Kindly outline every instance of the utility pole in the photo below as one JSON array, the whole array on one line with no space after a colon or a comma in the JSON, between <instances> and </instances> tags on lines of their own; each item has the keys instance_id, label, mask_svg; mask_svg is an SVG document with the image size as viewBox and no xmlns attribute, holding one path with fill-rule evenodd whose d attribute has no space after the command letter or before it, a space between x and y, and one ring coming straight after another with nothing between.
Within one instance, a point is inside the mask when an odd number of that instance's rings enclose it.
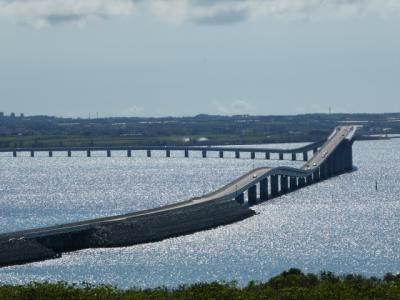
<instances>
[{"instance_id":1,"label":"utility pole","mask_svg":"<svg viewBox=\"0 0 400 300\"><path fill-rule=\"evenodd\" d=\"M375 184L375 190L378 191L378 182L376 179Z\"/></svg>"}]
</instances>

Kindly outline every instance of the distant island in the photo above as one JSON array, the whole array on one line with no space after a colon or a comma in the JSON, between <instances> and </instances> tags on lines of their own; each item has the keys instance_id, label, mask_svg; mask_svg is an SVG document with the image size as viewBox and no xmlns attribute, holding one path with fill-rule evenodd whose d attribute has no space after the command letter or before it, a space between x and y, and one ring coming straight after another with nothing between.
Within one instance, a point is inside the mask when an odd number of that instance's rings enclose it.
<instances>
[{"instance_id":1,"label":"distant island","mask_svg":"<svg viewBox=\"0 0 400 300\"><path fill-rule=\"evenodd\" d=\"M393 134L400 134L400 113L366 114L362 113L350 114L313 114L278 116L237 115L231 116L210 115L202 114L191 117L167 117L153 118L149 117L67 118L48 116L32 116L0 113L0 148L48 147L83 146L113 146L148 145L211 145L307 142L317 141L324 138L330 133L332 128L338 125L351 124L360 126L358 139L383 139L388 138Z\"/></svg>"}]
</instances>

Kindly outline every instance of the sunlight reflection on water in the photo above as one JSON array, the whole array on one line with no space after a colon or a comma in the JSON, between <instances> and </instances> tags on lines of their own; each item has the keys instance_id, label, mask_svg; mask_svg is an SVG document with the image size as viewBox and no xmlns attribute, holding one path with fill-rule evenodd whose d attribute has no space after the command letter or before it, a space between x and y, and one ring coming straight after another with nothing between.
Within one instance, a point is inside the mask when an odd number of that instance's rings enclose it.
<instances>
[{"instance_id":1,"label":"sunlight reflection on water","mask_svg":"<svg viewBox=\"0 0 400 300\"><path fill-rule=\"evenodd\" d=\"M398 197L400 190L398 183L400 160L398 153L400 140L356 142L354 146L354 162L358 170L303 189L254 207L259 214L241 222L186 236L170 239L155 243L122 248L102 249L89 249L65 255L60 259L0 269L0 282L20 283L35 280L63 280L77 282L109 283L124 287L138 286L149 287L162 285L173 286L184 283L219 280L237 280L241 285L250 280L264 280L290 267L298 267L306 271L360 272L366 274L382 276L385 272L400 272L399 236L400 204ZM13 158L1 157L0 222L2 232L31 227L84 219L145 209L179 201L208 192L232 180L253 167L253 161L246 159L198 158L184 159L182 153L173 153L174 158L166 159L164 153L159 153L151 158L146 158L144 153L136 154L134 158L126 158L124 153L113 153L113 158L97 157ZM281 161L267 161L260 159L254 161L255 166L281 166ZM301 162L285 161L285 165L300 166ZM379 180L379 192L374 191L374 180Z\"/></svg>"}]
</instances>

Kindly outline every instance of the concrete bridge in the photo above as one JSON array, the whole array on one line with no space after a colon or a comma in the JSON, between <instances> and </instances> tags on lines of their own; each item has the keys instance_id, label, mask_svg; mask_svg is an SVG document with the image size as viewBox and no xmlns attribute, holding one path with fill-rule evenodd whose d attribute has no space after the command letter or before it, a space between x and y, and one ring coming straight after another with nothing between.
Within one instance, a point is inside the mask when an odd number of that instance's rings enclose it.
<instances>
[{"instance_id":1,"label":"concrete bridge","mask_svg":"<svg viewBox=\"0 0 400 300\"><path fill-rule=\"evenodd\" d=\"M211 193L171 205L133 213L40 228L31 229L10 233L0 234L0 266L24 263L58 257L64 252L73 251L86 248L126 246L142 243L158 241L167 238L195 232L238 221L254 215L254 211L250 209L251 206L278 196L344 173L353 170L352 151L353 138L356 128L351 126L337 127L324 143L306 146L301 148L302 152L313 151L313 155L301 168L283 167L270 168L266 167L254 169L225 186ZM245 149L239 151L262 152L266 149ZM274 149L272 151L287 151ZM294 148L291 153L297 153Z\"/></svg>"},{"instance_id":2,"label":"concrete bridge","mask_svg":"<svg viewBox=\"0 0 400 300\"><path fill-rule=\"evenodd\" d=\"M244 153L249 154L251 159L256 159L256 153L262 153L264 158L269 160L275 158L281 160L287 159L294 160L302 160L307 161L309 157L316 153L325 141L325 140L317 142L301 147L290 149L263 148L221 147L180 146L132 146L96 147L56 147L34 148L6 148L0 149L0 152L5 153L10 153L13 157L17 157L19 153L28 153L33 158L37 152L47 152L49 157L52 157L55 152L65 152L67 157L71 157L74 152L85 152L87 157L91 157L93 152L102 152L106 153L107 157L111 157L113 151L125 151L128 158L129 157L133 156L135 151L145 151L148 158L151 157L153 151L164 152L166 157L171 157L171 151L178 151L182 153L184 157L189 158L191 152L201 152L202 157L206 158L208 153L212 152L217 153L220 158L224 158L226 152L235 153L235 158L240 158Z\"/></svg>"},{"instance_id":3,"label":"concrete bridge","mask_svg":"<svg viewBox=\"0 0 400 300\"><path fill-rule=\"evenodd\" d=\"M220 190L205 196L208 197L218 197L233 198L240 203L244 203L246 197L248 205L252 205L298 189L306 186L352 170L353 168L352 150L353 138L355 131L355 127L338 127L321 147L301 168L283 167L270 168L266 167L253 170L226 186Z\"/></svg>"}]
</instances>

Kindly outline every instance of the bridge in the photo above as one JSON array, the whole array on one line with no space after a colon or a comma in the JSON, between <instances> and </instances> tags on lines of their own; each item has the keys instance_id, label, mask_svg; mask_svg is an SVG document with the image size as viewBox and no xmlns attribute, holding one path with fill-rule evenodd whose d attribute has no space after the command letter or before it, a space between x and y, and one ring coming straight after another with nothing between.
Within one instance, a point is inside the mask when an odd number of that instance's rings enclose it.
<instances>
[{"instance_id":1,"label":"bridge","mask_svg":"<svg viewBox=\"0 0 400 300\"><path fill-rule=\"evenodd\" d=\"M286 167L278 167L274 168L264 167L255 169L245 174L239 178L214 192L192 199L192 201L221 201L234 199L242 205L245 201L245 194L247 194L247 204L252 205L306 186L352 170L353 168L352 150L353 138L355 131L354 127L349 126L345 127L337 127L335 130L319 150L315 151L311 159L300 168Z\"/></svg>"},{"instance_id":2,"label":"bridge","mask_svg":"<svg viewBox=\"0 0 400 300\"><path fill-rule=\"evenodd\" d=\"M256 158L256 153L262 153L267 160L272 159L272 155L275 155L277 159L282 160L286 159L307 161L309 156L317 152L318 148L326 141L324 140L301 147L290 149L262 148L234 147L212 147L190 146L136 146L92 147L56 147L34 148L4 148L0 149L0 153L12 153L12 157L17 157L19 153L28 153L31 157L35 157L35 153L48 153L48 157L53 157L53 153L58 152L66 153L66 157L72 157L73 152L85 152L87 157L91 157L93 152L105 152L107 157L111 157L113 151L125 151L127 156L131 158L135 151L145 151L148 158L151 157L153 151L164 151L166 157L171 157L171 151L178 151L183 153L184 157L189 158L191 152L201 152L202 157L206 158L208 152L216 152L220 158L224 158L224 154L228 152L235 154L235 158L240 158L243 153L251 154L250 155L251 160Z\"/></svg>"},{"instance_id":3,"label":"bridge","mask_svg":"<svg viewBox=\"0 0 400 300\"><path fill-rule=\"evenodd\" d=\"M142 243L158 241L166 238L191 233L242 220L256 213L249 207L273 198L350 171L353 169L352 145L356 128L352 126L342 126L335 129L325 142L321 142L291 150L242 148L244 149L209 147L205 149L173 147L166 150L177 149L187 151L233 151L275 153L302 153L313 152L312 156L301 168L285 167L278 167L274 168L264 167L254 169L214 192L178 203L144 211L65 224L25 230L10 233L0 234L0 266L24 263L58 257L64 252L73 251L86 248L126 246ZM161 149L152 147L146 150ZM47 149L41 151L53 151Z\"/></svg>"}]
</instances>

